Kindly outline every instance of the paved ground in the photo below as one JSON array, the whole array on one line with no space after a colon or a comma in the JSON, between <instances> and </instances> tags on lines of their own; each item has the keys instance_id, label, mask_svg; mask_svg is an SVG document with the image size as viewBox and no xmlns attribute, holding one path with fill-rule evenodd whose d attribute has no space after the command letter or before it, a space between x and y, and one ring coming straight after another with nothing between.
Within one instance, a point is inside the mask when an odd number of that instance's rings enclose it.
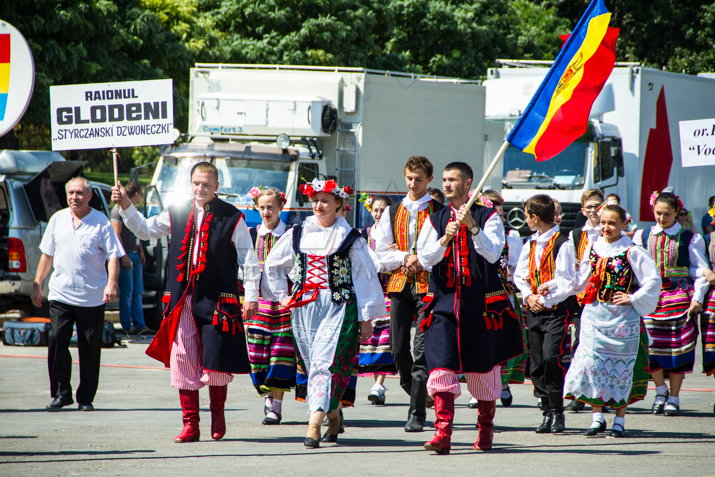
<instances>
[{"instance_id":1,"label":"paved ground","mask_svg":"<svg viewBox=\"0 0 715 477\"><path fill-rule=\"evenodd\" d=\"M430 432L411 434L403 432L408 400L394 379L388 379L388 404L380 407L370 405L366 399L371 384L369 379L359 379L357 407L345 410L347 429L337 445L327 445L317 450L306 450L302 444L307 422L306 405L288 399L284 406L284 424L277 427L262 426L262 400L255 395L247 376L238 376L230 386L227 407L228 432L225 439L216 443L209 439L208 392L201 391L202 442L176 445L172 442L182 425L177 392L169 386L168 370L156 369L158 363L144 355L146 344L130 342L126 348L103 349L100 386L93 413L81 413L74 408L52 414L43 410L50 401L46 360L29 356L46 356L46 348L0 348L0 475L78 475L82 474L171 476L180 475L341 475L435 475L450 472L507 476L514 475L715 475L715 381L698 373L686 377L686 389L711 389L707 392L687 391L681 394L683 414L675 419L648 413L654 392L628 412L626 421L627 439L585 438L581 433L590 423L590 413L567 414L567 432L560 435L536 435L532 430L542 421L528 385L513 386L514 404L509 408L497 407L495 449L487 454L474 452L476 410L467 409L468 394L458 398L452 456L437 456L423 450L422 443L432 437ZM78 366L74 366L73 385L78 385ZM610 427L614 413L606 417Z\"/></svg>"}]
</instances>

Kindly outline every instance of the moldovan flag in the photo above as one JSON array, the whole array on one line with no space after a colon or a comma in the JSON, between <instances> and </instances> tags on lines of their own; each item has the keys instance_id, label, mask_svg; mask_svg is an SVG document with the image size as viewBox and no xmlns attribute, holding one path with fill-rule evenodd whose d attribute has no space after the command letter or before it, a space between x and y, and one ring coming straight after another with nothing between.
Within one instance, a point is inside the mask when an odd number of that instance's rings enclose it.
<instances>
[{"instance_id":1,"label":"moldovan flag","mask_svg":"<svg viewBox=\"0 0 715 477\"><path fill-rule=\"evenodd\" d=\"M553 158L586 132L591 107L604 86L614 67L616 42L619 30L608 26L611 17L602 0L592 0L586 11L565 43L540 86L507 138L510 144L524 151L535 155L537 161L544 161Z\"/></svg>"}]
</instances>

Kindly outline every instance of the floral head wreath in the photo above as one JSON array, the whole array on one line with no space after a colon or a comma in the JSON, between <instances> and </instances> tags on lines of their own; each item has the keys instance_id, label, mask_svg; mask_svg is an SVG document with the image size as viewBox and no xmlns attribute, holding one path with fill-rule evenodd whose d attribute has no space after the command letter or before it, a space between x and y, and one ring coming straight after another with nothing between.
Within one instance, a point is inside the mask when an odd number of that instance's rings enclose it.
<instances>
[{"instance_id":1,"label":"floral head wreath","mask_svg":"<svg viewBox=\"0 0 715 477\"><path fill-rule=\"evenodd\" d=\"M708 212L708 213L713 220L714 221L710 224L712 225L715 225L715 205L713 205L713 206Z\"/></svg>"},{"instance_id":2,"label":"floral head wreath","mask_svg":"<svg viewBox=\"0 0 715 477\"><path fill-rule=\"evenodd\" d=\"M320 180L316 178L311 182L307 182L299 187L299 191L306 196L311 197L320 192L331 193L346 200L355 192L350 186L341 187L333 180Z\"/></svg>"},{"instance_id":3,"label":"floral head wreath","mask_svg":"<svg viewBox=\"0 0 715 477\"><path fill-rule=\"evenodd\" d=\"M651 206L654 206L656 202L657 198L660 194L658 191L653 191L653 192L650 197L649 201ZM669 186L669 187L664 188L661 193L667 193L674 194L674 188ZM678 202L678 207L683 209L684 205L683 203L680 199L676 194L676 198Z\"/></svg>"},{"instance_id":4,"label":"floral head wreath","mask_svg":"<svg viewBox=\"0 0 715 477\"><path fill-rule=\"evenodd\" d=\"M374 200L374 196L368 195L367 193L363 193L361 197L357 200L360 202L364 202L363 203L368 212L371 212L372 206Z\"/></svg>"},{"instance_id":5,"label":"floral head wreath","mask_svg":"<svg viewBox=\"0 0 715 477\"><path fill-rule=\"evenodd\" d=\"M480 194L479 192L478 197L476 202L480 205L490 208L493 208L493 204L492 201L481 193ZM475 191L476 190L470 190L467 196L471 198Z\"/></svg>"},{"instance_id":6,"label":"floral head wreath","mask_svg":"<svg viewBox=\"0 0 715 477\"><path fill-rule=\"evenodd\" d=\"M252 187L246 195L253 201L253 205L254 211L258 206L258 199L261 193L264 189L263 185L258 187ZM287 202L287 200L284 192L279 192L282 200L282 205L285 205Z\"/></svg>"}]
</instances>

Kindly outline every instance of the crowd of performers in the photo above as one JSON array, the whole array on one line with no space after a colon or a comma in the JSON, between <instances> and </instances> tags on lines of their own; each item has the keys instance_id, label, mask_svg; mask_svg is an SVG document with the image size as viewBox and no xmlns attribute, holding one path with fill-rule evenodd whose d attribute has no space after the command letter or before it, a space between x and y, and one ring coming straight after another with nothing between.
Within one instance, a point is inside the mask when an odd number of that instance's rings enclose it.
<instances>
[{"instance_id":1,"label":"crowd of performers","mask_svg":"<svg viewBox=\"0 0 715 477\"><path fill-rule=\"evenodd\" d=\"M218 172L211 163L198 163L191 171L192 200L175 204L148 220L136 211L120 185L112 191L126 225L142 240L171 235L164 322L146 353L171 368L171 385L179 390L184 426L175 442L199 441L199 388L209 385L212 439L221 439L226 433L224 406L233 374L249 374L258 395L265 398L263 425L280 425L284 395L293 389L296 399L306 402L310 416L304 445L309 448L336 442L343 429L342 408L354 405L357 376L375 379L367 400L378 405L386 403L385 375L396 375L410 399L405 432L424 431L428 407L434 407L434 437L423 446L442 455L450 452L455 399L461 395L463 381L471 395L470 408L478 408L476 450L491 450L497 398L506 408L513 402L509 384L524 383L527 367L544 418L536 433L556 433L565 431L564 400L572 400L569 408L577 410L590 403L594 422L584 433L590 437L606 431L605 411L616 410L610 437L624 437L626 406L645 398L649 377L657 387L652 413L676 416L680 410L679 392L685 375L693 371L699 326L705 374L715 374L715 235L706 240L675 222L681 203L671 189L651 196L657 225L634 232L629 215L611 195L605 201L601 190L588 190L581 199L586 225L567 234L560 232L561 206L547 195L535 195L525 202L526 221L533 234L525 241L504 225L501 196L494 190L485 190L471 209L466 208L473 179L471 167L461 161L448 164L442 174L442 193L429 187L434 171L430 160L413 155L403 167L408 194L397 204L385 196L362 196L375 224L360 233L343 219L353 189L317 179L299 188L312 204L313 215L292 228L280 220L286 196L276 189L255 187L249 193L263 222L249 230L239 209L217 198Z\"/></svg>"}]
</instances>

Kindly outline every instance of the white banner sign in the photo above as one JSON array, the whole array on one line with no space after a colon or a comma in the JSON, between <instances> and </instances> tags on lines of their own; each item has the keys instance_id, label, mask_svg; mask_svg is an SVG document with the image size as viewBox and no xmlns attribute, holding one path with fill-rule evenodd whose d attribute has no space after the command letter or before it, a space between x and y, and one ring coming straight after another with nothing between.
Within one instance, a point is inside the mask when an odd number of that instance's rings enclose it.
<instances>
[{"instance_id":1,"label":"white banner sign","mask_svg":"<svg viewBox=\"0 0 715 477\"><path fill-rule=\"evenodd\" d=\"M52 150L73 150L172 144L175 138L173 127L173 88L171 79L159 80L56 86L50 87L51 118L52 124Z\"/></svg>"},{"instance_id":2,"label":"white banner sign","mask_svg":"<svg viewBox=\"0 0 715 477\"><path fill-rule=\"evenodd\" d=\"M690 167L710 165L715 165L715 119L704 119L702 120L679 121L682 167Z\"/></svg>"}]
</instances>

